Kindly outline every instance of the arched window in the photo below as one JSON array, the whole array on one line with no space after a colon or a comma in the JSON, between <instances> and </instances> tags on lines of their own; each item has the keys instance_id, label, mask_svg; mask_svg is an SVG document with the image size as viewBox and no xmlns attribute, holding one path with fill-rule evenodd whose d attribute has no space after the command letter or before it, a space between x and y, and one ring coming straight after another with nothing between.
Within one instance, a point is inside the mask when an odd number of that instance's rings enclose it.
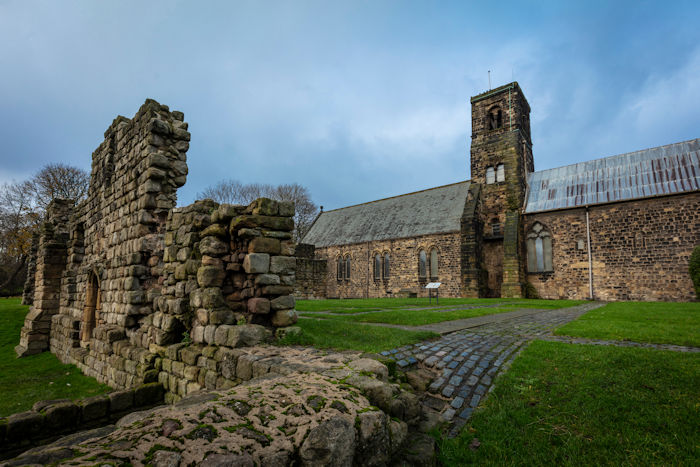
<instances>
[{"instance_id":1,"label":"arched window","mask_svg":"<svg viewBox=\"0 0 700 467\"><path fill-rule=\"evenodd\" d=\"M340 281L343 279L344 269L344 263L343 258L339 256L337 259L337 280Z\"/></svg>"},{"instance_id":2,"label":"arched window","mask_svg":"<svg viewBox=\"0 0 700 467\"><path fill-rule=\"evenodd\" d=\"M351 262L349 254L345 259L345 280L350 280L351 274Z\"/></svg>"},{"instance_id":3,"label":"arched window","mask_svg":"<svg viewBox=\"0 0 700 467\"><path fill-rule=\"evenodd\" d=\"M430 275L431 279L437 279L438 277L438 252L436 248L433 248L430 253Z\"/></svg>"},{"instance_id":4,"label":"arched window","mask_svg":"<svg viewBox=\"0 0 700 467\"><path fill-rule=\"evenodd\" d=\"M85 304L83 312L83 316L80 333L81 341L85 343L89 342L96 324L97 319L101 310L101 294L99 281L95 273L91 273L88 282L86 289Z\"/></svg>"},{"instance_id":5,"label":"arched window","mask_svg":"<svg viewBox=\"0 0 700 467\"><path fill-rule=\"evenodd\" d=\"M528 272L548 272L553 270L552 261L552 243L550 234L541 223L536 222L528 233L527 238Z\"/></svg>"},{"instance_id":6,"label":"arched window","mask_svg":"<svg viewBox=\"0 0 700 467\"><path fill-rule=\"evenodd\" d=\"M496 166L496 182L501 182L505 181L505 167L503 163L501 163Z\"/></svg>"},{"instance_id":7,"label":"arched window","mask_svg":"<svg viewBox=\"0 0 700 467\"><path fill-rule=\"evenodd\" d=\"M388 279L390 274L390 258L389 253L385 253L384 256L384 266L383 275L384 279Z\"/></svg>"},{"instance_id":8,"label":"arched window","mask_svg":"<svg viewBox=\"0 0 700 467\"><path fill-rule=\"evenodd\" d=\"M424 279L427 275L426 269L427 257L425 250L420 250L419 255L419 277Z\"/></svg>"},{"instance_id":9,"label":"arched window","mask_svg":"<svg viewBox=\"0 0 700 467\"><path fill-rule=\"evenodd\" d=\"M375 256L374 261L374 280L380 280L381 278L382 260L381 256L378 252Z\"/></svg>"},{"instance_id":10,"label":"arched window","mask_svg":"<svg viewBox=\"0 0 700 467\"><path fill-rule=\"evenodd\" d=\"M486 168L486 184L491 184L495 183L496 177L495 179L495 174L494 167L490 166Z\"/></svg>"}]
</instances>

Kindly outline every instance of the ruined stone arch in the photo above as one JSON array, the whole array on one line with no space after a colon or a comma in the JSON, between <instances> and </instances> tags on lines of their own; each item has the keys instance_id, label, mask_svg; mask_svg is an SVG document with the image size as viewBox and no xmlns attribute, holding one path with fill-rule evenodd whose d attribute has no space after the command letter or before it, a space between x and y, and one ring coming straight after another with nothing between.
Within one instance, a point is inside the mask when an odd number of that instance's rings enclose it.
<instances>
[{"instance_id":1,"label":"ruined stone arch","mask_svg":"<svg viewBox=\"0 0 700 467\"><path fill-rule=\"evenodd\" d=\"M101 280L97 268L93 268L88 274L88 278L85 293L85 302L80 328L80 339L81 345L88 344L90 340L100 314L102 307Z\"/></svg>"}]
</instances>

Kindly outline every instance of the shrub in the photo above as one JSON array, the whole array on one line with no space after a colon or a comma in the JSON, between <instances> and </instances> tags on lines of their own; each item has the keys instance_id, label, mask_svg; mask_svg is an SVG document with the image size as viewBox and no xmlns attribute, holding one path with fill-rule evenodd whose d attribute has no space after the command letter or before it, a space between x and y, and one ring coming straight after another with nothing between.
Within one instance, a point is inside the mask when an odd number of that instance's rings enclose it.
<instances>
[{"instance_id":1,"label":"shrub","mask_svg":"<svg viewBox=\"0 0 700 467\"><path fill-rule=\"evenodd\" d=\"M523 285L524 298L533 299L538 299L540 298L537 290L534 285L529 282L524 282Z\"/></svg>"},{"instance_id":2,"label":"shrub","mask_svg":"<svg viewBox=\"0 0 700 467\"><path fill-rule=\"evenodd\" d=\"M700 299L700 245L697 245L691 254L689 261L689 271L691 279L694 285L695 292L698 299Z\"/></svg>"}]
</instances>

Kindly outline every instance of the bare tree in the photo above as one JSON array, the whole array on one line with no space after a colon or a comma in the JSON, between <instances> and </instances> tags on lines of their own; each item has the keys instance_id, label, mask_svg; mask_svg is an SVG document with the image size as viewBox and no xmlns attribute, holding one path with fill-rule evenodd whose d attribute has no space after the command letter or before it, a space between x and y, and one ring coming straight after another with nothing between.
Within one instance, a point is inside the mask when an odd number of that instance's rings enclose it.
<instances>
[{"instance_id":1,"label":"bare tree","mask_svg":"<svg viewBox=\"0 0 700 467\"><path fill-rule=\"evenodd\" d=\"M26 181L19 183L4 184L0 190L0 265L3 275L0 289L5 289L16 281L26 265L31 247L32 236L38 227L41 216L38 211L35 200L32 195L32 188L30 183Z\"/></svg>"},{"instance_id":2,"label":"bare tree","mask_svg":"<svg viewBox=\"0 0 700 467\"><path fill-rule=\"evenodd\" d=\"M85 170L59 163L45 165L30 181L31 188L37 204L43 211L52 200L57 198L72 199L77 203L81 201L86 197L89 186L89 175Z\"/></svg>"},{"instance_id":3,"label":"bare tree","mask_svg":"<svg viewBox=\"0 0 700 467\"><path fill-rule=\"evenodd\" d=\"M55 198L73 199L76 203L86 198L89 185L89 175L86 171L60 163L45 166L30 179L22 182L7 183L0 187L0 289L4 289L11 285L13 289L26 265L30 251L32 235L37 231L42 218L44 218L46 207Z\"/></svg>"},{"instance_id":4,"label":"bare tree","mask_svg":"<svg viewBox=\"0 0 700 467\"><path fill-rule=\"evenodd\" d=\"M290 201L295 203L295 219L294 241L299 242L307 232L318 213L318 208L312 200L308 189L296 183L277 185L255 183L243 184L236 180L227 179L210 186L198 194L198 198L209 198L220 203L239 204L248 204L260 197L265 197L281 201Z\"/></svg>"}]
</instances>

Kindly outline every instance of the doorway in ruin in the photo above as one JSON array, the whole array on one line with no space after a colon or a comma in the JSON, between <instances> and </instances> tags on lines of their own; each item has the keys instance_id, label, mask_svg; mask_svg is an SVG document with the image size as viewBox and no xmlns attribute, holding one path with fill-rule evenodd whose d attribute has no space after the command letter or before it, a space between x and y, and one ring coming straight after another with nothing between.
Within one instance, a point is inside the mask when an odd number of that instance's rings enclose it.
<instances>
[{"instance_id":1,"label":"doorway in ruin","mask_svg":"<svg viewBox=\"0 0 700 467\"><path fill-rule=\"evenodd\" d=\"M81 345L87 344L90 340L98 317L101 310L101 293L99 281L96 274L94 272L89 275L88 283L86 289L86 295L81 326L80 337Z\"/></svg>"}]
</instances>

